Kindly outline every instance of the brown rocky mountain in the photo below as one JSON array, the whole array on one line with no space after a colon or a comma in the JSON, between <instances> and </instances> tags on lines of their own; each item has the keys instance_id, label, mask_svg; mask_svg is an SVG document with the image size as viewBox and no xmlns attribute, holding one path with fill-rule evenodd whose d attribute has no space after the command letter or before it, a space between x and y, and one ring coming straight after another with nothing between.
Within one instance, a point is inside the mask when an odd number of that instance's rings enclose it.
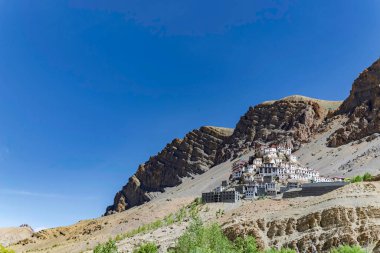
<instances>
[{"instance_id":1,"label":"brown rocky mountain","mask_svg":"<svg viewBox=\"0 0 380 253\"><path fill-rule=\"evenodd\" d=\"M169 144L156 156L152 157L145 163L140 165L136 173L131 177L126 185L116 194L113 205L107 207L106 214L123 211L129 208L149 201L168 187L176 186L182 182L182 178L196 174L202 174L211 167L249 151L258 143L285 143L298 148L302 142L306 142L316 131L330 111L338 107L340 102L325 101L298 96L291 96L278 101L268 101L249 109L247 113L240 119L234 131L232 129L213 127L202 127L187 134L183 140L175 139Z\"/></svg>"},{"instance_id":2,"label":"brown rocky mountain","mask_svg":"<svg viewBox=\"0 0 380 253\"><path fill-rule=\"evenodd\" d=\"M265 102L254 107L250 107L247 113L241 118L237 124L233 134L227 138L218 152L216 162L221 163L231 158L235 158L248 150L253 149L256 145L265 144L286 144L294 149L298 149L302 143L307 142L313 134L317 131L321 124L325 119L329 112L336 109L340 104L340 102L326 101L299 96L292 96L276 101L271 101Z\"/></svg>"},{"instance_id":3,"label":"brown rocky mountain","mask_svg":"<svg viewBox=\"0 0 380 253\"><path fill-rule=\"evenodd\" d=\"M242 155L253 149L256 145L285 143L297 151L302 144L310 141L315 134L329 130L325 126L339 121L340 126L330 135L325 144L330 147L337 147L358 140L376 133L380 133L380 115L378 109L380 105L380 60L378 60L355 80L350 96L343 102L318 100L301 96L292 96L276 101L269 101L250 108L240 119L234 130L215 127L203 127L188 133L183 140L175 139L169 144L157 155L149 159L146 163L142 164L121 191L116 194L113 205L107 208L106 214L123 211L129 208L149 201L167 188L181 184L183 178L196 174L202 174L211 167Z\"/></svg>"},{"instance_id":4,"label":"brown rocky mountain","mask_svg":"<svg viewBox=\"0 0 380 253\"><path fill-rule=\"evenodd\" d=\"M130 178L127 184L123 187L121 191L117 193L114 200L114 204L108 207L106 213L120 212L132 207L143 203L150 200L158 193L162 192L168 187L172 187L182 183L181 178L189 176L193 174L200 174L204 172L214 165L216 153L220 146L226 138L232 134L232 129L206 126L192 131L187 134L184 139L175 139L169 144L157 155L152 157L138 168L137 172Z\"/></svg>"},{"instance_id":5,"label":"brown rocky mountain","mask_svg":"<svg viewBox=\"0 0 380 253\"><path fill-rule=\"evenodd\" d=\"M379 112L380 104L380 58L370 67L361 73L354 83L349 96L344 102L336 113L336 115L347 115L348 119L346 123L332 135L329 140L329 146L334 147L340 146L347 143L358 140L364 137L380 132L380 110Z\"/></svg>"}]
</instances>

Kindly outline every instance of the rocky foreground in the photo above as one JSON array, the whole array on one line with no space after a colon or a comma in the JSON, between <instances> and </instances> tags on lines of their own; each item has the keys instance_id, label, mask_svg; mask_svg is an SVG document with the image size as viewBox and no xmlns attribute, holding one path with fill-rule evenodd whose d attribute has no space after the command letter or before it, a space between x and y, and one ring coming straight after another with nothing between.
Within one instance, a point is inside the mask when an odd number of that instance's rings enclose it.
<instances>
[{"instance_id":1,"label":"rocky foreground","mask_svg":"<svg viewBox=\"0 0 380 253\"><path fill-rule=\"evenodd\" d=\"M359 245L375 252L380 252L380 182L374 182L370 183L352 184L325 195L308 199L300 198L289 202L281 199L279 205L270 200L262 204L258 201L254 204L247 204L223 218L226 234L232 239L239 235L251 234L255 236L262 248L273 247L289 247L302 252L306 251L310 252L313 244L319 252L325 252L340 245ZM281 208L270 208L274 205Z\"/></svg>"},{"instance_id":2,"label":"rocky foreground","mask_svg":"<svg viewBox=\"0 0 380 253\"><path fill-rule=\"evenodd\" d=\"M358 244L374 252L380 252L380 182L368 182L351 184L322 196L314 197L276 200L268 199L253 201L245 201L235 204L213 203L200 206L199 214L206 223L216 222L220 224L228 237L232 239L238 236L247 234L255 236L260 248L288 246L297 249L301 252L308 251L312 244L316 246L319 252L326 252L336 246L343 244ZM12 248L19 252L91 252L97 243L107 241L110 237L115 238L129 233L137 228L164 219L169 213L177 213L182 207L187 206L193 201L193 197L179 197L167 198L175 193L167 195L164 199L155 199L139 207L132 208L124 212L92 220L82 221L72 226L46 230L35 233L30 237L14 244ZM178 222L165 226L139 233L127 238L120 237L117 243L120 252L131 252L138 245L145 242L153 242L160 246L160 252L164 252L175 244L176 239L185 231L190 222L190 218L186 218ZM182 191L182 187L177 187L176 191Z\"/></svg>"}]
</instances>

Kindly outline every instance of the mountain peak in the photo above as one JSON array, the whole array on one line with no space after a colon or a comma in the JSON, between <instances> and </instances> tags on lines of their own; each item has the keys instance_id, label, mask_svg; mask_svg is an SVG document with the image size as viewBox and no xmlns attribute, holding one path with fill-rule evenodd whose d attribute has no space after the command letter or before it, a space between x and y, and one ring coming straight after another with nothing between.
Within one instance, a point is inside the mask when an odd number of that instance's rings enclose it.
<instances>
[{"instance_id":1,"label":"mountain peak","mask_svg":"<svg viewBox=\"0 0 380 253\"><path fill-rule=\"evenodd\" d=\"M344 125L330 136L328 144L331 147L337 147L363 138L376 133L380 133L380 116L379 112L380 106L380 59L379 59L360 74L358 78L354 82L349 96L343 103L335 114L344 116L348 118Z\"/></svg>"},{"instance_id":2,"label":"mountain peak","mask_svg":"<svg viewBox=\"0 0 380 253\"><path fill-rule=\"evenodd\" d=\"M279 101L296 102L311 102L318 103L319 105L325 109L332 110L336 110L342 103L342 101L335 101L323 100L309 97L301 95L292 95L285 97L278 100L266 101L261 104L272 104Z\"/></svg>"},{"instance_id":3,"label":"mountain peak","mask_svg":"<svg viewBox=\"0 0 380 253\"><path fill-rule=\"evenodd\" d=\"M366 104L372 108L373 107L380 108L380 59L379 59L370 66L370 67L364 70L354 82L349 96L343 103L340 108L339 113L352 113L356 107Z\"/></svg>"}]
</instances>

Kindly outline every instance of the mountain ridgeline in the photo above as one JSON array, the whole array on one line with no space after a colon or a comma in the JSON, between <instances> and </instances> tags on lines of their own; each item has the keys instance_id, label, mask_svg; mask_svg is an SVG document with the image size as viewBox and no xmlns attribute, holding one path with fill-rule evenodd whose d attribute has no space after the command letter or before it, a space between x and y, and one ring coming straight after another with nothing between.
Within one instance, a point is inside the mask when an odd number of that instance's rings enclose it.
<instances>
[{"instance_id":1,"label":"mountain ridgeline","mask_svg":"<svg viewBox=\"0 0 380 253\"><path fill-rule=\"evenodd\" d=\"M324 130L324 123L333 121L340 117L346 119L340 128L333 133L327 140L326 145L330 147L337 147L380 132L380 81L380 59L361 74L355 81L349 96L343 103L338 101L328 101L298 96L291 96L275 101L268 101L250 108L240 119L236 125L235 129L205 126L190 132L182 139L175 139L160 152L141 165L123 188L116 194L113 204L107 208L106 215L123 211L129 208L140 205L152 199L168 187L173 187L182 183L182 179L197 174L202 174L210 168L231 159L236 158L253 149L258 145L269 144L286 144L296 150L300 148L303 143L307 143L314 135Z\"/></svg>"}]
</instances>

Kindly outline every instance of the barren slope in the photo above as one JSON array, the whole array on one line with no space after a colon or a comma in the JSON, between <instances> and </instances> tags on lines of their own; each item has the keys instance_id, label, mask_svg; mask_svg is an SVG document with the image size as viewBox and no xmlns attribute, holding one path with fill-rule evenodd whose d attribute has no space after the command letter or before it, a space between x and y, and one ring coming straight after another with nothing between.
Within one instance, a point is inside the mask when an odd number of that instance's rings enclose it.
<instances>
[{"instance_id":1,"label":"barren slope","mask_svg":"<svg viewBox=\"0 0 380 253\"><path fill-rule=\"evenodd\" d=\"M27 227L16 227L12 228L0 228L0 244L4 246L11 244L29 237L33 234L33 230L31 228Z\"/></svg>"}]
</instances>

